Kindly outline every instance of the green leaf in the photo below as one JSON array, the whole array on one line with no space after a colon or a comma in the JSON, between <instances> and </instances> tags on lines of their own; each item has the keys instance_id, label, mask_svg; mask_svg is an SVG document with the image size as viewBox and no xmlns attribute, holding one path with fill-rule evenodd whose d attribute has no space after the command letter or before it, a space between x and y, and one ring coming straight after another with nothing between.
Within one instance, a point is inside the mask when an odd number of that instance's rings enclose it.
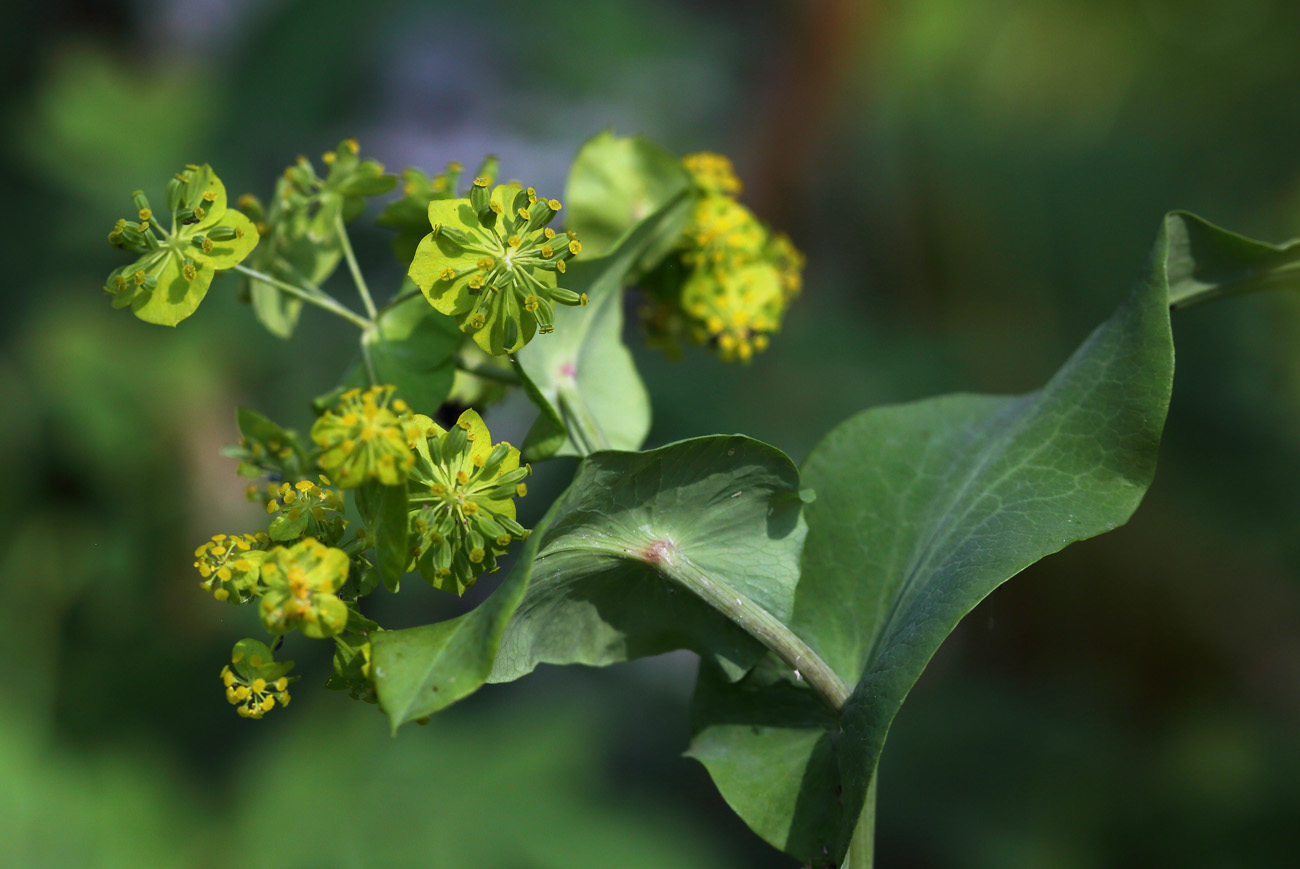
<instances>
[{"instance_id":1,"label":"green leaf","mask_svg":"<svg viewBox=\"0 0 1300 869\"><path fill-rule=\"evenodd\" d=\"M298 514L296 519L291 517L290 513L283 513L271 521L268 530L268 535L271 540L279 542L295 540L302 536L307 527L310 517L309 513L303 511Z\"/></svg>"},{"instance_id":2,"label":"green leaf","mask_svg":"<svg viewBox=\"0 0 1300 869\"><path fill-rule=\"evenodd\" d=\"M382 312L373 331L363 336L363 352L368 354L376 382L397 386L396 394L407 402L416 412L432 415L441 405L451 390L456 371L454 355L462 337L453 319L437 312L421 297L414 297ZM367 385L363 368L359 365L349 377L356 385Z\"/></svg>"},{"instance_id":3,"label":"green leaf","mask_svg":"<svg viewBox=\"0 0 1300 869\"><path fill-rule=\"evenodd\" d=\"M381 707L388 716L394 732L403 724L432 714L471 694L485 683L491 673L503 632L529 584L540 534L535 531L525 543L519 558L508 576L486 601L468 613L446 621L411 629L379 632L372 635L372 660L375 685Z\"/></svg>"},{"instance_id":4,"label":"green leaf","mask_svg":"<svg viewBox=\"0 0 1300 869\"><path fill-rule=\"evenodd\" d=\"M743 436L716 436L688 440L643 453L598 452L584 459L570 488L553 507L551 521L540 534L532 581L503 638L491 682L515 680L542 663L603 665L686 647L720 662L730 676L738 677L761 657L765 648L737 624L755 618L777 620L789 618L804 531L796 468L781 451Z\"/></svg>"},{"instance_id":5,"label":"green leaf","mask_svg":"<svg viewBox=\"0 0 1300 869\"><path fill-rule=\"evenodd\" d=\"M573 163L566 187L567 226L578 233L586 250L594 256L610 251L629 228L687 190L692 184L678 157L643 137L618 137L608 130L595 135L583 145ZM637 254L639 270L649 269L679 241L690 211L683 210L655 228L654 235Z\"/></svg>"},{"instance_id":6,"label":"green leaf","mask_svg":"<svg viewBox=\"0 0 1300 869\"><path fill-rule=\"evenodd\" d=\"M688 207L685 195L678 195L630 229L610 252L600 257L574 259L565 278L568 289L589 295L588 306L555 310L555 332L540 336L516 355L526 388L544 415L524 443L530 458L543 458L547 455L585 455L597 449L635 450L641 446L650 428L650 400L622 337L623 326L622 287L632 266L655 239L660 228ZM550 453L544 452L557 442L562 432L567 437Z\"/></svg>"},{"instance_id":7,"label":"green leaf","mask_svg":"<svg viewBox=\"0 0 1300 869\"><path fill-rule=\"evenodd\" d=\"M865 411L834 429L813 451L802 468L804 482L816 489L791 627L853 690L835 724L816 717L816 698L797 681L750 678L734 685L703 671L697 692L692 754L703 761L729 804L766 840L805 861L843 859L895 714L932 655L960 620L1002 582L1052 552L1125 523L1151 483L1172 384L1173 352L1169 305L1263 288L1300 285L1300 273L1293 268L1295 246L1275 247L1234 236L1188 214L1167 215L1144 278L1111 318L1091 335L1042 390L1015 397L955 395Z\"/></svg>"},{"instance_id":8,"label":"green leaf","mask_svg":"<svg viewBox=\"0 0 1300 869\"><path fill-rule=\"evenodd\" d=\"M398 591L400 579L405 572L410 558L408 498L406 485L385 486L376 481L371 481L356 489L356 504L373 542L376 556L376 566L381 580L390 591Z\"/></svg>"}]
</instances>

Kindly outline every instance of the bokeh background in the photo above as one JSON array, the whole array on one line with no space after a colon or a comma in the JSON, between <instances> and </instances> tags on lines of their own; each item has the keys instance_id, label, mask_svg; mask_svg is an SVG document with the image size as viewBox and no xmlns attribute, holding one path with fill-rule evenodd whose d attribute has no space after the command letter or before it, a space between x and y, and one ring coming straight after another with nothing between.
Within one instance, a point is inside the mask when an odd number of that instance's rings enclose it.
<instances>
[{"instance_id":1,"label":"bokeh background","mask_svg":"<svg viewBox=\"0 0 1300 869\"><path fill-rule=\"evenodd\" d=\"M137 186L156 192L181 163L212 161L232 192L269 193L276 173L299 153L317 155L350 134L393 170L501 155L504 173L557 193L580 142L602 128L649 135L677 152L712 148L733 155L747 183L746 201L807 251L807 287L774 347L748 367L723 365L697 351L678 363L638 350L656 410L652 444L703 433L744 431L802 457L830 426L863 407L958 390L1014 392L1038 386L1132 284L1164 211L1180 206L1267 241L1300 234L1300 5L1276 0L570 0L564 3L266 0L9 3L0 37L0 186L5 192L0 370L0 486L0 841L11 866L793 867L731 816L699 767L683 757L694 662L684 653L604 671L548 668L518 684L492 688L393 739L375 710L319 688L326 652L303 644L294 706L254 723L235 718L216 678L235 638L258 634L248 614L215 604L195 587L191 549L212 532L252 529L264 518L217 449L234 438L233 407L244 404L304 428L309 399L339 376L349 329L310 309L294 342L263 333L226 281L174 332L111 310L99 287L118 259L103 238ZM1158 480L1130 526L1038 564L980 605L942 649L896 720L881 772L878 866L889 867L1295 867L1300 855L1300 298L1262 297L1177 314L1179 373ZM382 604L390 624L448 616L457 605L415 588ZM363 260L381 264L371 285L396 286L384 231L361 223L353 232ZM507 405L492 425L517 443L528 418ZM572 468L553 462L552 487Z\"/></svg>"}]
</instances>

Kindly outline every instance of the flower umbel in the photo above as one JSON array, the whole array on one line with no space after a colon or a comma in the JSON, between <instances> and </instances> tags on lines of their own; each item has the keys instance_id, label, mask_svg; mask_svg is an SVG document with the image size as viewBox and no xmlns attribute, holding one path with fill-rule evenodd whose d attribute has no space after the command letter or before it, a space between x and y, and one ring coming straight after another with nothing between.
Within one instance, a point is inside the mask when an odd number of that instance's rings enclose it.
<instances>
[{"instance_id":1,"label":"flower umbel","mask_svg":"<svg viewBox=\"0 0 1300 869\"><path fill-rule=\"evenodd\" d=\"M427 209L432 231L420 241L408 273L437 311L457 317L458 327L490 354L501 355L519 350L538 332L553 331L554 304L584 305L587 297L556 285L567 269L567 261L581 251L581 243L573 233L558 233L549 226L562 206L557 200L539 197L533 188L524 189L514 184L498 186L489 193L490 178L476 177L468 198L431 201Z\"/></svg>"},{"instance_id":2,"label":"flower umbel","mask_svg":"<svg viewBox=\"0 0 1300 869\"><path fill-rule=\"evenodd\" d=\"M448 431L421 417L424 428L414 443L419 458L410 475L410 504L421 507L411 528L418 539L418 566L423 576L438 589L463 594L483 572L497 570L496 560L514 539L523 539L529 533L516 521L514 499L527 493L524 480L531 472L530 466L519 467L519 451L506 442L492 446L490 433L477 413L468 409Z\"/></svg>"},{"instance_id":3,"label":"flower umbel","mask_svg":"<svg viewBox=\"0 0 1300 869\"><path fill-rule=\"evenodd\" d=\"M137 317L147 322L173 326L193 313L205 296L216 271L231 268L243 260L258 242L258 231L246 216L227 207L226 190L209 165L191 165L168 181L165 212L156 214L142 191L133 193L137 221L119 220L108 236L110 244L139 255L135 262L113 270L104 289L112 297L114 307L130 307ZM169 221L170 227L165 229L158 217Z\"/></svg>"},{"instance_id":4,"label":"flower umbel","mask_svg":"<svg viewBox=\"0 0 1300 869\"><path fill-rule=\"evenodd\" d=\"M261 599L260 612L264 627L273 634L283 634L299 628L307 637L318 638L331 637L343 631L348 619L347 607L336 593L346 581L349 568L349 557L342 550L331 548L310 537L290 547L278 547L270 551L260 570L265 589Z\"/></svg>"},{"instance_id":5,"label":"flower umbel","mask_svg":"<svg viewBox=\"0 0 1300 869\"><path fill-rule=\"evenodd\" d=\"M405 402L394 398L395 386L381 385L364 390L353 389L343 394L335 408L322 415L313 426L310 436L323 451L318 463L344 488L354 488L373 478L386 485L397 485L404 481L416 458L409 448L406 428L414 418Z\"/></svg>"},{"instance_id":6,"label":"flower umbel","mask_svg":"<svg viewBox=\"0 0 1300 869\"><path fill-rule=\"evenodd\" d=\"M232 666L223 667L221 674L228 702L235 706L238 714L245 718L260 719L277 705L287 706L291 699L287 689L290 680L286 675L294 666L293 662L275 662L269 648L263 643L254 639L244 639L235 644L231 658Z\"/></svg>"},{"instance_id":7,"label":"flower umbel","mask_svg":"<svg viewBox=\"0 0 1300 869\"><path fill-rule=\"evenodd\" d=\"M237 604L245 603L255 597L259 586L260 566L267 554L264 550L269 541L266 534L259 532L255 534L233 535L217 534L196 549L194 566L203 578L200 585L217 599Z\"/></svg>"}]
</instances>

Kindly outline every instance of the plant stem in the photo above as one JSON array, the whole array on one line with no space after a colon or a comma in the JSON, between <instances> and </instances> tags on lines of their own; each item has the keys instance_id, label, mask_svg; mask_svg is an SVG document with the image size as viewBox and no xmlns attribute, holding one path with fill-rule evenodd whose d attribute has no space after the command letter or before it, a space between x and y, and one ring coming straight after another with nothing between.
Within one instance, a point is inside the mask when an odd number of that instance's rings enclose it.
<instances>
[{"instance_id":1,"label":"plant stem","mask_svg":"<svg viewBox=\"0 0 1300 869\"><path fill-rule=\"evenodd\" d=\"M795 672L796 676L807 683L832 711L839 712L850 695L850 690L829 665L777 618L753 601L716 582L673 545L657 545L646 552L654 558L650 563L661 573L685 587L761 642Z\"/></svg>"},{"instance_id":2,"label":"plant stem","mask_svg":"<svg viewBox=\"0 0 1300 869\"><path fill-rule=\"evenodd\" d=\"M386 312L410 299L423 295L420 290L416 289L398 295L387 302L380 310L381 315Z\"/></svg>"},{"instance_id":3,"label":"plant stem","mask_svg":"<svg viewBox=\"0 0 1300 869\"><path fill-rule=\"evenodd\" d=\"M871 778L862 811L857 822L852 840L842 869L872 869L874 862L874 840L878 770Z\"/></svg>"},{"instance_id":4,"label":"plant stem","mask_svg":"<svg viewBox=\"0 0 1300 869\"><path fill-rule=\"evenodd\" d=\"M578 394L574 382L561 380L557 385L558 410L566 426L584 451L584 455L599 450L610 449L610 444L602 429Z\"/></svg>"},{"instance_id":5,"label":"plant stem","mask_svg":"<svg viewBox=\"0 0 1300 869\"><path fill-rule=\"evenodd\" d=\"M351 245L341 214L336 215L336 229L346 261L356 287L371 320L377 318L377 311L367 285L361 272Z\"/></svg>"},{"instance_id":6,"label":"plant stem","mask_svg":"<svg viewBox=\"0 0 1300 869\"><path fill-rule=\"evenodd\" d=\"M519 378L513 371L465 359L457 355L455 363L458 370L476 377L509 385L519 385L521 382Z\"/></svg>"},{"instance_id":7,"label":"plant stem","mask_svg":"<svg viewBox=\"0 0 1300 869\"><path fill-rule=\"evenodd\" d=\"M286 282L244 266L237 264L232 269L255 279L265 282L301 300L330 312L350 322L363 330L370 328L370 321L347 308L322 291L313 292Z\"/></svg>"}]
</instances>

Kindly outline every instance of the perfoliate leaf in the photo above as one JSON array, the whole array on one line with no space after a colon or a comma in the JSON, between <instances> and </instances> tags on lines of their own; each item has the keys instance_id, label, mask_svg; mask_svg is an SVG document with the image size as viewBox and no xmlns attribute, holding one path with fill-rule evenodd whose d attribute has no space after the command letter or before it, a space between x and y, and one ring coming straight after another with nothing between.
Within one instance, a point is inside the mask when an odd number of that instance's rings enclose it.
<instances>
[{"instance_id":1,"label":"perfoliate leaf","mask_svg":"<svg viewBox=\"0 0 1300 869\"><path fill-rule=\"evenodd\" d=\"M553 507L549 525L542 531L532 581L503 638L491 681L508 681L528 673L540 663L602 665L687 647L718 661L734 678L761 658L764 647L735 623L733 609L760 609L776 619L788 619L804 533L798 476L788 457L772 447L742 436L714 436L684 441L644 453L598 452L584 459L570 488Z\"/></svg>"},{"instance_id":2,"label":"perfoliate leaf","mask_svg":"<svg viewBox=\"0 0 1300 869\"><path fill-rule=\"evenodd\" d=\"M812 451L801 472L818 497L808 510L809 529L790 627L854 689L836 722L819 715L816 698L796 680L757 671L736 685L703 671L697 691L694 755L703 761L729 804L766 840L804 860L838 863L844 856L893 718L932 655L958 622L997 586L1039 559L1069 544L1113 529L1129 519L1152 480L1172 383L1173 349L1168 306L1266 287L1300 287L1296 246L1276 247L1237 237L1188 214L1167 215L1144 278L1111 318L1093 333L1042 390L1015 397L955 395L865 411L837 427Z\"/></svg>"}]
</instances>

